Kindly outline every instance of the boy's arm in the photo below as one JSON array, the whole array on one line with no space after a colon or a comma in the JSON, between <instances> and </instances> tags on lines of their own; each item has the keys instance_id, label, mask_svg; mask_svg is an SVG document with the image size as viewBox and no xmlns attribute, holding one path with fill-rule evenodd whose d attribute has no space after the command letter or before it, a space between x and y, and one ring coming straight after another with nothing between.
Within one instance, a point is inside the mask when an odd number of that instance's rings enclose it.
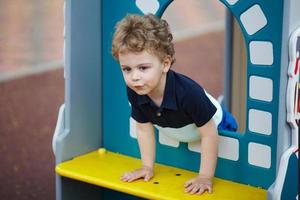
<instances>
[{"instance_id":1,"label":"boy's arm","mask_svg":"<svg viewBox=\"0 0 300 200\"><path fill-rule=\"evenodd\" d=\"M210 193L212 193L212 179L214 176L216 166L217 162L218 148L218 136L216 127L214 122L211 118L211 120L201 127L198 128L199 131L201 135L201 162L200 166L199 175L196 177L190 180L185 183L185 192L193 194L201 194L207 190Z\"/></svg>"},{"instance_id":2,"label":"boy's arm","mask_svg":"<svg viewBox=\"0 0 300 200\"><path fill-rule=\"evenodd\" d=\"M143 167L153 170L155 159L155 147L156 149L155 140L154 129L152 123L138 123L137 121L137 138L139 146Z\"/></svg>"},{"instance_id":3,"label":"boy's arm","mask_svg":"<svg viewBox=\"0 0 300 200\"><path fill-rule=\"evenodd\" d=\"M217 162L218 148L218 135L215 123L214 122L212 118L211 120L201 127L198 128L201 135L201 162L200 166L199 175L209 178L213 178L214 176L216 166Z\"/></svg>"},{"instance_id":4,"label":"boy's arm","mask_svg":"<svg viewBox=\"0 0 300 200\"><path fill-rule=\"evenodd\" d=\"M148 181L153 177L154 173L155 151L155 142L154 129L152 124L150 123L138 123L137 121L137 138L139 146L141 157L142 163L142 167L131 172L126 173L121 176L121 180L125 182L131 182L141 178L144 178L145 181Z\"/></svg>"}]
</instances>

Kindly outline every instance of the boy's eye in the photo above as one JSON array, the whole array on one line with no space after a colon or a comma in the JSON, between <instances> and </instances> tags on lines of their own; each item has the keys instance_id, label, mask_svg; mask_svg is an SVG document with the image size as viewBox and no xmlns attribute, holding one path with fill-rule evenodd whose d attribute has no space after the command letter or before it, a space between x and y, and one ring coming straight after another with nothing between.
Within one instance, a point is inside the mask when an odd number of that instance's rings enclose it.
<instances>
[{"instance_id":1,"label":"boy's eye","mask_svg":"<svg viewBox=\"0 0 300 200\"><path fill-rule=\"evenodd\" d=\"M122 71L126 72L130 72L131 70L132 69L128 67L124 67L123 69L122 67Z\"/></svg>"},{"instance_id":2,"label":"boy's eye","mask_svg":"<svg viewBox=\"0 0 300 200\"><path fill-rule=\"evenodd\" d=\"M150 67L146 66L141 66L138 68L142 71L144 71Z\"/></svg>"}]
</instances>

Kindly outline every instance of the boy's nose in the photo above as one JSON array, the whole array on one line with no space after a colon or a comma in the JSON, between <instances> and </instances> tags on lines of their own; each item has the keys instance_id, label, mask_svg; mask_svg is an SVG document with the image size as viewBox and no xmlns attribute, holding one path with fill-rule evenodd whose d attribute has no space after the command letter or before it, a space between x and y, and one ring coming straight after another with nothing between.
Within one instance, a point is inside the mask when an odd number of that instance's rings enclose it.
<instances>
[{"instance_id":1,"label":"boy's nose","mask_svg":"<svg viewBox=\"0 0 300 200\"><path fill-rule=\"evenodd\" d=\"M131 79L133 79L131 80L135 82L140 80L140 76L138 72L133 72L132 75Z\"/></svg>"}]
</instances>

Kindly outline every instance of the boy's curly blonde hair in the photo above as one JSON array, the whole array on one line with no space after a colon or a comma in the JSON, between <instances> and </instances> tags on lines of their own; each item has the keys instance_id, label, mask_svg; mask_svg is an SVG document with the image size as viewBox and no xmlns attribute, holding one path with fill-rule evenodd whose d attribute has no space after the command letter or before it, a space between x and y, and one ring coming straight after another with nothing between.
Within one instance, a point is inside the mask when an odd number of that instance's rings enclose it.
<instances>
[{"instance_id":1,"label":"boy's curly blonde hair","mask_svg":"<svg viewBox=\"0 0 300 200\"><path fill-rule=\"evenodd\" d=\"M172 41L173 39L168 23L164 20L159 18L152 14L148 14L143 16L134 14L129 14L119 22L117 24L115 28L115 32L113 36L112 47L112 54L116 60L119 60L119 54L131 52L137 53L146 50L150 53L152 53L159 57L162 62L166 56L170 56L172 65L175 61L174 54L175 54L174 45Z\"/></svg>"}]
</instances>

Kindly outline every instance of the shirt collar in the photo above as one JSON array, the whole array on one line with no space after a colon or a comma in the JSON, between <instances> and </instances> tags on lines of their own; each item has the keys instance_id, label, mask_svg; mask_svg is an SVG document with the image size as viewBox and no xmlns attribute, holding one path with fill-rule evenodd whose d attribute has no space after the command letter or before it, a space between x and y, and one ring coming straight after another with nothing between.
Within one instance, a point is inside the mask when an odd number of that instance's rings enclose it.
<instances>
[{"instance_id":1,"label":"shirt collar","mask_svg":"<svg viewBox=\"0 0 300 200\"><path fill-rule=\"evenodd\" d=\"M144 104L151 103L151 99L146 95L137 95L137 103L140 105Z\"/></svg>"},{"instance_id":2,"label":"shirt collar","mask_svg":"<svg viewBox=\"0 0 300 200\"><path fill-rule=\"evenodd\" d=\"M167 78L166 83L163 100L161 107L161 108L165 108L175 110L177 110L177 105L175 89L175 82L174 71L170 70L167 73ZM150 103L151 105L155 105L154 104L150 98L146 95L141 95L143 96L138 96L137 101L139 105Z\"/></svg>"},{"instance_id":3,"label":"shirt collar","mask_svg":"<svg viewBox=\"0 0 300 200\"><path fill-rule=\"evenodd\" d=\"M167 79L165 88L163 101L161 107L164 108L172 109L173 110L177 110L176 94L175 87L175 81L174 72L175 71L169 70L167 74Z\"/></svg>"}]
</instances>

